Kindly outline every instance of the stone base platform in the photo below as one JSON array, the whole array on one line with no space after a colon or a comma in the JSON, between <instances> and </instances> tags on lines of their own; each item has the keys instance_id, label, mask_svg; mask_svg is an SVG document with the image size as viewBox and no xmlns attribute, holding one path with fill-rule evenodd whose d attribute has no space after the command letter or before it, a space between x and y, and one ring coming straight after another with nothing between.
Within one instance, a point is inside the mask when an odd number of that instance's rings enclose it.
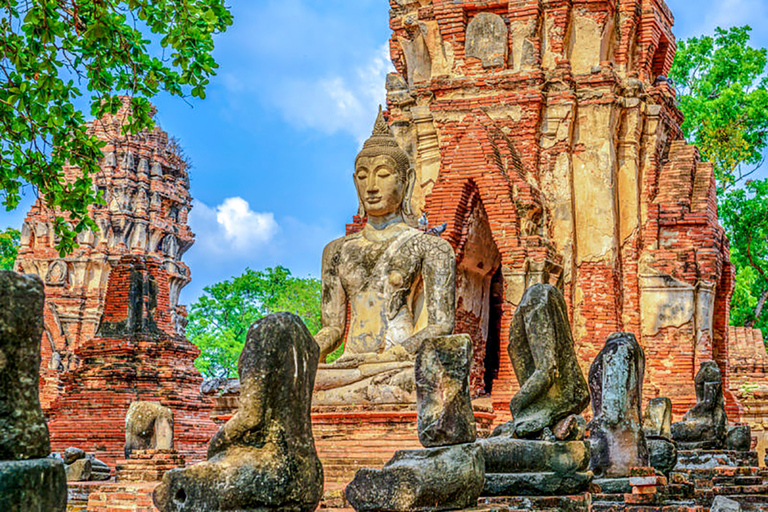
<instances>
[{"instance_id":1,"label":"stone base platform","mask_svg":"<svg viewBox=\"0 0 768 512\"><path fill-rule=\"evenodd\" d=\"M312 426L316 448L324 467L325 485L325 493L341 490L353 479L357 470L364 468L380 469L390 460L397 450L422 449L418 439L417 424L417 414L415 403L409 405L312 407ZM479 438L489 435L495 418L492 407L473 405Z\"/></svg>"},{"instance_id":2,"label":"stone base platform","mask_svg":"<svg viewBox=\"0 0 768 512\"><path fill-rule=\"evenodd\" d=\"M131 459L118 460L116 466L116 481L121 482L158 482L162 480L164 474L169 470L185 466L185 457L174 450L137 450L132 453Z\"/></svg>"},{"instance_id":3,"label":"stone base platform","mask_svg":"<svg viewBox=\"0 0 768 512\"><path fill-rule=\"evenodd\" d=\"M460 512L590 512L592 500L589 493L573 496L517 497L481 497L476 507L464 509ZM326 512L354 512L353 508L348 505L341 495L342 491L336 491L327 495L318 510Z\"/></svg>"}]
</instances>

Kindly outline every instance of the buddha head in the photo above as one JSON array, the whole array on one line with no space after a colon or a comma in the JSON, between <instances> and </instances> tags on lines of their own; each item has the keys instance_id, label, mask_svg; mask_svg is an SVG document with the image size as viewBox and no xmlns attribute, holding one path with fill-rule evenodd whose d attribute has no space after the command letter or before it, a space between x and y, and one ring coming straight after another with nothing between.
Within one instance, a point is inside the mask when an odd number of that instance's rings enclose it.
<instances>
[{"instance_id":1,"label":"buddha head","mask_svg":"<svg viewBox=\"0 0 768 512\"><path fill-rule=\"evenodd\" d=\"M359 212L360 217L367 215L379 217L399 212L406 216L412 216L410 203L414 182L414 174L408 155L401 149L388 126L380 108L372 134L356 157L354 179L360 205Z\"/></svg>"}]
</instances>

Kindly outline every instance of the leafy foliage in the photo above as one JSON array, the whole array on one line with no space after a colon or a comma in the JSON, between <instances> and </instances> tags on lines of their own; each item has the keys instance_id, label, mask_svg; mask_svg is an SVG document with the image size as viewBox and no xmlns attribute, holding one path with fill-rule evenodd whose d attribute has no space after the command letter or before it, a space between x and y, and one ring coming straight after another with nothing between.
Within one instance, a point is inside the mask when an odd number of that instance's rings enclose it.
<instances>
[{"instance_id":1,"label":"leafy foliage","mask_svg":"<svg viewBox=\"0 0 768 512\"><path fill-rule=\"evenodd\" d=\"M720 215L728 231L732 246L731 257L737 270L736 285L731 311L731 321L737 325L743 325L761 328L768 338L768 315L764 314L768 292L768 180L746 182L744 187L731 192L721 201Z\"/></svg>"},{"instance_id":2,"label":"leafy foliage","mask_svg":"<svg viewBox=\"0 0 768 512\"><path fill-rule=\"evenodd\" d=\"M680 108L686 118L682 126L685 137L699 147L705 159L713 163L719 192L727 191L753 173L763 162L762 153L768 143L768 80L765 76L767 57L766 49L756 49L749 46L751 27L746 26L727 29L716 28L714 36L695 37L680 41L670 75L676 86Z\"/></svg>"},{"instance_id":3,"label":"leafy foliage","mask_svg":"<svg viewBox=\"0 0 768 512\"><path fill-rule=\"evenodd\" d=\"M194 364L207 377L237 376L237 362L245 342L248 331L252 323L268 314L286 311L294 313L301 317L313 335L320 329L320 305L321 291L320 280L311 277L303 278L293 277L289 269L280 266L262 271L247 270L241 276L206 287L203 295L191 306L187 334L191 341L201 349L202 353Z\"/></svg>"},{"instance_id":4,"label":"leafy foliage","mask_svg":"<svg viewBox=\"0 0 768 512\"><path fill-rule=\"evenodd\" d=\"M12 228L8 228L0 233L0 269L5 270L12 270L16 261L20 239L20 232L17 230Z\"/></svg>"},{"instance_id":5,"label":"leafy foliage","mask_svg":"<svg viewBox=\"0 0 768 512\"><path fill-rule=\"evenodd\" d=\"M162 90L177 96L205 97L205 89L217 66L211 55L215 34L223 32L233 21L222 0L3 0L0 4L0 194L5 209L10 210L18 205L22 186L27 182L36 189L48 207L68 213L68 219L58 216L54 227L60 238L57 248L63 255L74 248L76 234L85 229L97 229L88 215L88 207L101 199L93 186L92 175L98 171L104 143L86 132L84 113L74 104L87 91L91 115L115 114L123 104L119 94L131 96L132 113L126 118L125 133L134 133L154 127L149 100ZM65 178L65 170L79 169L70 180Z\"/></svg>"},{"instance_id":6,"label":"leafy foliage","mask_svg":"<svg viewBox=\"0 0 768 512\"><path fill-rule=\"evenodd\" d=\"M704 159L713 163L717 185L720 218L731 240L731 257L736 269L736 284L731 306L731 324L760 327L768 340L768 315L764 314L768 288L768 181L746 181L764 162L763 154L768 144L768 80L766 76L767 50L749 47L751 27L745 26L726 29L716 28L714 36L695 37L680 42L670 76L676 84L679 106L686 118L682 128L687 139L699 146Z\"/></svg>"}]
</instances>

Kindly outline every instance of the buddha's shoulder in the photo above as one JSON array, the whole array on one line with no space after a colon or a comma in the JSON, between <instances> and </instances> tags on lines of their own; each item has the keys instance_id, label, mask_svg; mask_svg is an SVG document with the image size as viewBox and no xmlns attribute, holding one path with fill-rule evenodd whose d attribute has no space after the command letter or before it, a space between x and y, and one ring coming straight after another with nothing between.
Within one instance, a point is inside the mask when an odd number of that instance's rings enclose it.
<instances>
[{"instance_id":1,"label":"buddha's shoulder","mask_svg":"<svg viewBox=\"0 0 768 512\"><path fill-rule=\"evenodd\" d=\"M428 234L420 230L413 228L408 229L413 233L409 241L413 244L421 248L425 251L432 253L439 253L453 256L454 252L450 243L438 236Z\"/></svg>"}]
</instances>

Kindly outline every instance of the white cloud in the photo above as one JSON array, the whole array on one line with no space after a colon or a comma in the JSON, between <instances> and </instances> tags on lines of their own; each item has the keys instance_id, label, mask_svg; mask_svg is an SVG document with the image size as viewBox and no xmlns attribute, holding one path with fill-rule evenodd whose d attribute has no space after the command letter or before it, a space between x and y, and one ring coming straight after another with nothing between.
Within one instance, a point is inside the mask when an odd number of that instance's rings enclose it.
<instances>
[{"instance_id":1,"label":"white cloud","mask_svg":"<svg viewBox=\"0 0 768 512\"><path fill-rule=\"evenodd\" d=\"M361 142L369 135L379 105L385 103L386 98L385 81L387 73L393 69L388 57L388 45L384 45L369 57L367 62L353 68L345 75L338 74L307 78L290 78L270 89L266 93L288 123L300 128L317 130L325 134L334 134L338 132L346 132Z\"/></svg>"},{"instance_id":2,"label":"white cloud","mask_svg":"<svg viewBox=\"0 0 768 512\"><path fill-rule=\"evenodd\" d=\"M386 98L385 81L387 73L394 70L389 57L389 46L384 39L374 40L364 24L355 21L356 17L376 3L369 0L354 8L337 10L305 0L267 0L238 8L239 20L217 50L227 58L222 62L222 78L219 84L227 91L228 113L250 124L254 98L263 107L276 110L286 122L297 128L317 131L326 135L345 133L362 142L369 135L379 104L383 104Z\"/></svg>"},{"instance_id":3,"label":"white cloud","mask_svg":"<svg viewBox=\"0 0 768 512\"><path fill-rule=\"evenodd\" d=\"M279 230L279 226L274 217L274 213L264 213L254 212L247 201L239 197L230 197L214 208L210 207L199 201L195 201L189 220L193 231L197 234L197 246L207 253L219 256L226 256L235 257L263 249L274 237Z\"/></svg>"}]
</instances>

